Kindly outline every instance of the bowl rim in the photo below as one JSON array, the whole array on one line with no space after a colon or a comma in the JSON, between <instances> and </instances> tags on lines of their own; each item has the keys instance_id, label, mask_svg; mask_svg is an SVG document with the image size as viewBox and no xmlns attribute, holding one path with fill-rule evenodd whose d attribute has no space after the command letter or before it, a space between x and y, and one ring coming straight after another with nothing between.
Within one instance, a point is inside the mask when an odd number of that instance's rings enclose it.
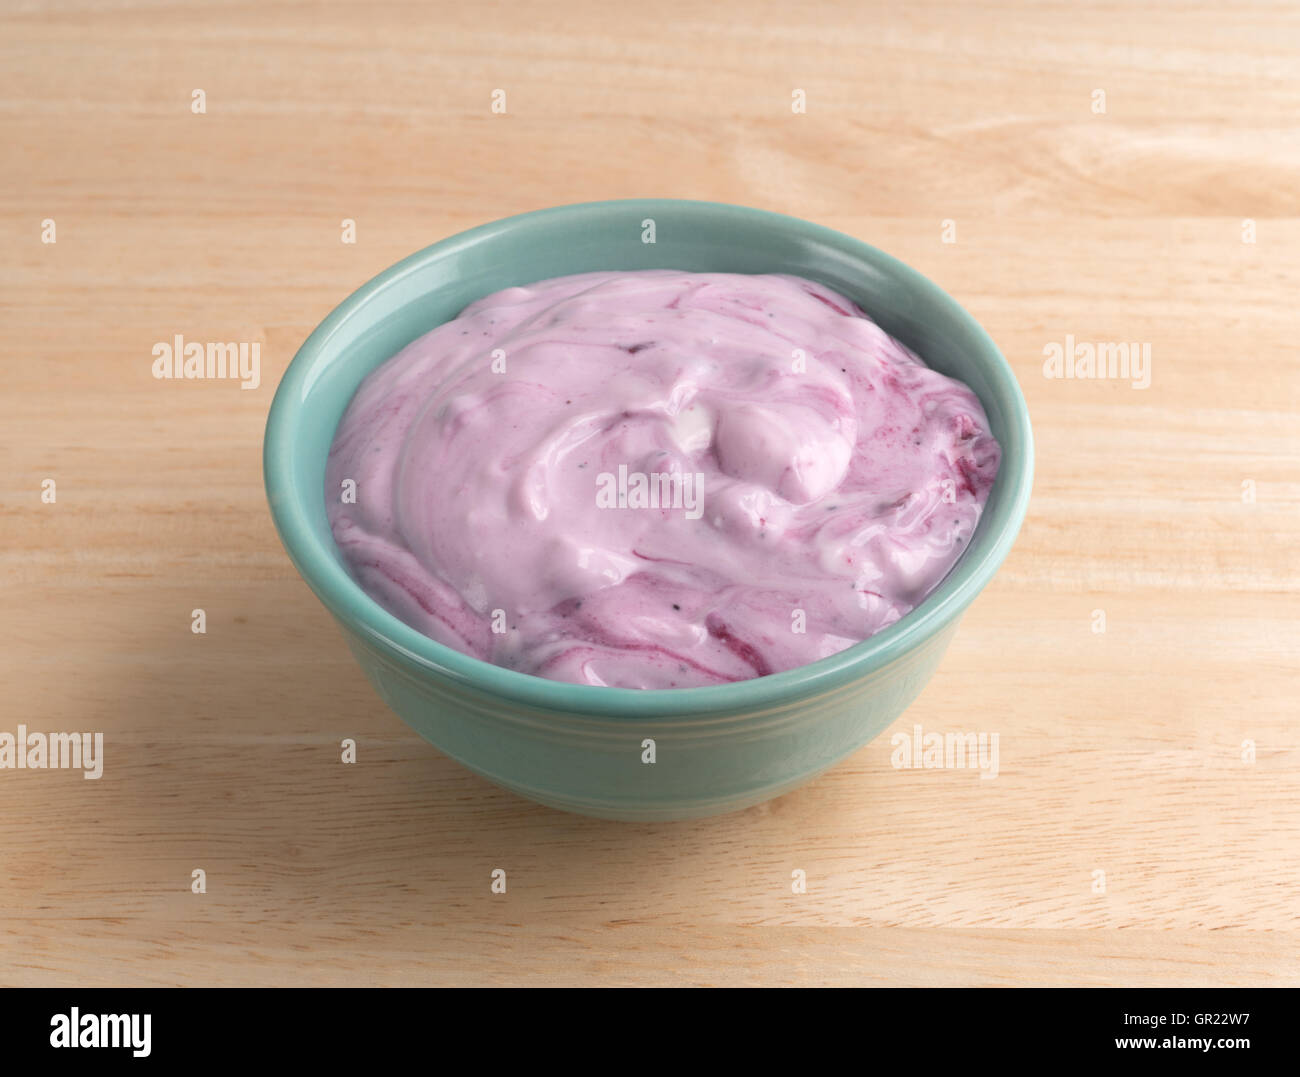
<instances>
[{"instance_id":1,"label":"bowl rim","mask_svg":"<svg viewBox=\"0 0 1300 1077\"><path fill-rule=\"evenodd\" d=\"M380 651L422 671L516 705L595 718L672 718L737 712L760 714L855 682L912 651L953 622L989 582L1014 543L1026 513L1033 477L1033 439L1027 405L1011 366L983 327L949 294L919 272L880 249L839 231L792 216L728 203L664 198L635 198L576 203L522 213L470 228L420 249L374 276L335 307L301 345L282 376L269 410L264 438L263 475L272 517L284 547L306 583L341 625ZM318 374L327 344L366 303L432 262L544 218L568 218L578 227L585 218L615 210L652 215L676 212L718 215L749 226L803 233L896 279L929 302L946 308L973 336L1007 399L1007 424L1017 432L1023 453L1003 456L996 483L1009 485L993 517L984 516L979 525L994 527L992 539L976 558L973 544L922 603L894 624L830 657L787 671L727 684L685 688L640 689L572 684L504 668L441 644L400 620L371 598L318 537L292 477L297 432L305 420L304 396Z\"/></svg>"}]
</instances>

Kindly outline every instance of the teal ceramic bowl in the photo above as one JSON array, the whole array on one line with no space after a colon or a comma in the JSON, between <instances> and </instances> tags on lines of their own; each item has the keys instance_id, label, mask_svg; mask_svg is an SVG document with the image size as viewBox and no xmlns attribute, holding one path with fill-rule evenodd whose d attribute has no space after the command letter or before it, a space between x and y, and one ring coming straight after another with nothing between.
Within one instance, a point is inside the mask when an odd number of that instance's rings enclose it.
<instances>
[{"instance_id":1,"label":"teal ceramic bowl","mask_svg":"<svg viewBox=\"0 0 1300 1077\"><path fill-rule=\"evenodd\" d=\"M930 679L966 608L995 574L1020 529L1032 485L1032 436L1026 405L1011 369L989 336L951 297L921 275L866 243L798 219L726 204L650 199L572 205L525 214L476 228L428 247L380 274L337 307L303 344L278 387L266 428L263 469L272 515L287 551L304 579L337 621L365 674L393 710L438 749L500 786L553 807L594 816L633 820L681 819L733 811L779 796L826 770L875 737L899 716ZM460 312L470 301L507 287L584 271L650 268L751 273L784 272L818 280L857 301L884 329L914 349L929 365L968 384L981 400L1004 454L999 475L969 548L945 580L919 607L883 632L830 658L787 672L723 686L643 691L557 683L497 667L442 646L403 623L368 597L347 570L327 524L324 484L327 450L346 406L365 375L407 343Z\"/></svg>"}]
</instances>

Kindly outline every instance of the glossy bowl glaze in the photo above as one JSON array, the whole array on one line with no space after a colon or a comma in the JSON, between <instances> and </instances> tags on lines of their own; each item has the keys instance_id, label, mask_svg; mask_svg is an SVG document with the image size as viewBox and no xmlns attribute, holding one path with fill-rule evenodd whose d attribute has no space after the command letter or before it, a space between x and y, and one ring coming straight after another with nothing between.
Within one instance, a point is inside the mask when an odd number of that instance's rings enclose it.
<instances>
[{"instance_id":1,"label":"glossy bowl glaze","mask_svg":"<svg viewBox=\"0 0 1300 1077\"><path fill-rule=\"evenodd\" d=\"M267 421L263 468L271 510L285 548L304 579L337 621L362 669L392 710L438 748L490 781L564 811L629 820L681 819L736 810L782 794L822 772L876 736L899 716L931 677L965 609L995 573L1013 543L1025 514L1032 481L1032 436L1025 402L1010 367L988 335L953 299L920 274L866 243L799 219L724 204L652 199L569 205L500 220L436 243L384 271L337 307L303 344L280 383ZM326 515L324 477L329 446L345 408L364 376L410 341L455 316L471 301L504 288L584 271L654 269L750 273L784 272L817 280L855 300L888 332L916 351L930 366L969 385L979 396L1003 453L1000 472L968 550L925 602L888 629L832 657L792 671L722 686L642 691L560 683L500 668L445 647L406 625L373 601L351 576L332 538Z\"/></svg>"}]
</instances>

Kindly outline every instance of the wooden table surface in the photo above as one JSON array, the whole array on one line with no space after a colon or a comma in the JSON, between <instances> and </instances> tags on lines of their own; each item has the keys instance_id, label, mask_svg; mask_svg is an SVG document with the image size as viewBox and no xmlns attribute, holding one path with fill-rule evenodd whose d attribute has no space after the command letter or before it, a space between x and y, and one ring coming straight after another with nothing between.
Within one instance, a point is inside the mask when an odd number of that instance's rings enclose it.
<instances>
[{"instance_id":1,"label":"wooden table surface","mask_svg":"<svg viewBox=\"0 0 1300 1077\"><path fill-rule=\"evenodd\" d=\"M106 2L8 3L0 20L0 347L5 357L0 413L2 731L102 731L103 778L61 770L0 770L0 981L11 984L1300 984L1300 595L1300 359L1300 15L1294 5L942 3L451 4L170 4ZM1018 372L1036 426L1038 479L1019 544L967 616L938 674L892 732L982 730L1000 735L1000 774L893 768L888 733L797 793L734 816L681 824L628 825L564 816L494 788L427 746L381 704L277 542L260 482L262 426L279 376L312 327L351 290L405 254L469 226L546 205L643 194L734 201L816 220L884 248L939 282L985 325ZM261 385L154 379L152 348L174 338L261 343ZM1149 345L1150 382L1046 377L1046 352L1065 341ZM496 867L508 870L507 894L489 888ZM357 740L357 763L339 761L346 737Z\"/></svg>"}]
</instances>

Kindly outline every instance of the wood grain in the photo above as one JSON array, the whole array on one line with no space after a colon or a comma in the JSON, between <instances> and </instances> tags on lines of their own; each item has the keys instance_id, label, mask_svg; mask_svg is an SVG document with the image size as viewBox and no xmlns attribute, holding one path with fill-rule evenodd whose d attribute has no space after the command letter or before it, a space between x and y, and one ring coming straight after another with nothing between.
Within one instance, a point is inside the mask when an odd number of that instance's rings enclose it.
<instances>
[{"instance_id":1,"label":"wood grain","mask_svg":"<svg viewBox=\"0 0 1300 1077\"><path fill-rule=\"evenodd\" d=\"M66 771L0 771L0 981L8 984L567 983L596 984L1300 984L1300 621L1300 362L1300 13L1294 5L937 3L418 4L8 4L0 23L0 344L6 356L0 410L1 730L104 731L105 775L93 783ZM308 331L352 289L403 255L472 224L547 205L637 194L718 199L791 213L858 235L916 266L960 299L1000 343L1025 387L1039 444L1036 491L1021 539L997 579L969 612L943 667L897 728L998 732L1001 774L893 769L887 735L811 786L744 814L679 825L618 825L556 814L495 789L427 747L380 704L279 546L263 500L259 440L275 384ZM151 346L174 336L262 343L261 387L152 379ZM1043 347L1066 339L1150 344L1151 386L1044 378ZM339 763L341 738L357 738L358 763ZM508 893L489 893L494 867L508 870ZM207 635L190 632L190 610L207 610ZM207 894L190 893L192 869L207 872ZM790 892L794 868L808 872L807 894ZM495 88L507 90L507 114L489 111ZM340 242L342 219L356 220L357 243Z\"/></svg>"}]
</instances>

